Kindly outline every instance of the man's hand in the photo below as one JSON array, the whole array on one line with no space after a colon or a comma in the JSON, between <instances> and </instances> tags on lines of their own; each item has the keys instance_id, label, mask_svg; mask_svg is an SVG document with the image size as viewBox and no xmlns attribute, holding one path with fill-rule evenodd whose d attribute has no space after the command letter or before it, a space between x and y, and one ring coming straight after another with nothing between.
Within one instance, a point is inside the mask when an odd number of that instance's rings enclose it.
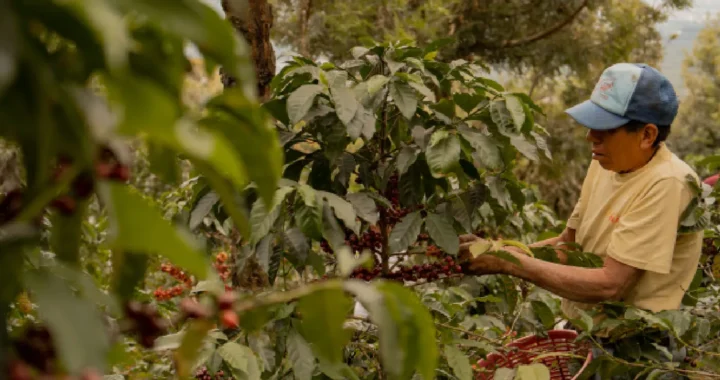
<instances>
[{"instance_id":1,"label":"man's hand","mask_svg":"<svg viewBox=\"0 0 720 380\"><path fill-rule=\"evenodd\" d=\"M459 237L461 243L458 257L464 273L472 275L480 275L497 274L502 273L503 260L491 255L481 254L474 258L470 251L470 247L475 244L481 242L492 244L492 242L478 237L474 235L462 235Z\"/></svg>"}]
</instances>

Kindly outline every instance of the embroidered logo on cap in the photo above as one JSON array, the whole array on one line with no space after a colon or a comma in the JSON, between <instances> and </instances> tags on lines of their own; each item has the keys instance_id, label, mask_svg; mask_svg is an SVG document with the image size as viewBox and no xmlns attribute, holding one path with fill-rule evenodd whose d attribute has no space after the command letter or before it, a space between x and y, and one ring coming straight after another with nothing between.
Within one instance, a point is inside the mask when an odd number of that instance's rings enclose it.
<instances>
[{"instance_id":1,"label":"embroidered logo on cap","mask_svg":"<svg viewBox=\"0 0 720 380\"><path fill-rule=\"evenodd\" d=\"M614 80L611 78L602 78L598 83L596 87L596 91L599 96L606 100L610 97L608 95L607 93L614 88Z\"/></svg>"}]
</instances>

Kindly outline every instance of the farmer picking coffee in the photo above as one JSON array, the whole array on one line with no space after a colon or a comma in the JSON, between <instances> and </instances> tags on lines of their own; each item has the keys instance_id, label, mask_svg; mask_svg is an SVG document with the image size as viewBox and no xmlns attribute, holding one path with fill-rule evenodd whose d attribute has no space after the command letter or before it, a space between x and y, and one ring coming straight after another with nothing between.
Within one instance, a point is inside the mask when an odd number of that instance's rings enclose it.
<instances>
[{"instance_id":1,"label":"farmer picking coffee","mask_svg":"<svg viewBox=\"0 0 720 380\"><path fill-rule=\"evenodd\" d=\"M600 268L585 268L547 262L530 257L514 246L503 248L519 260L520 266L490 255L471 255L471 247L481 239L471 235L461 235L461 255L470 260L465 269L470 274L507 274L527 280L564 298L563 311L572 318L576 317L575 307L586 309L597 303L605 301L620 301L639 308L657 311L679 308L681 301L695 274L701 253L702 231L684 234L678 232L682 216L694 195L686 177L698 178L694 170L669 150L665 143L678 110L678 102L675 91L667 78L654 68L643 64L620 63L607 68L596 85L590 99L565 111L588 130L586 138L591 144L593 159L583 184L580 196L561 236L534 243L531 247L548 246L560 247L567 243L577 243L587 252L591 252L603 258L605 264ZM561 262L566 262L567 257L558 249Z\"/></svg>"}]
</instances>

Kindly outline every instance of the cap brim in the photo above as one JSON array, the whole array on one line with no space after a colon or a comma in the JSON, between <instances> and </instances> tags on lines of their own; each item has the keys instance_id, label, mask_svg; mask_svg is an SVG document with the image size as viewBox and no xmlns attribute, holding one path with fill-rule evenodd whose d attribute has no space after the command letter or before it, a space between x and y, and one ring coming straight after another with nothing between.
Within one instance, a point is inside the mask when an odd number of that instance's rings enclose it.
<instances>
[{"instance_id":1,"label":"cap brim","mask_svg":"<svg viewBox=\"0 0 720 380\"><path fill-rule=\"evenodd\" d=\"M612 130L628 123L630 119L624 118L605 110L590 100L588 100L564 111L579 123L593 130Z\"/></svg>"}]
</instances>

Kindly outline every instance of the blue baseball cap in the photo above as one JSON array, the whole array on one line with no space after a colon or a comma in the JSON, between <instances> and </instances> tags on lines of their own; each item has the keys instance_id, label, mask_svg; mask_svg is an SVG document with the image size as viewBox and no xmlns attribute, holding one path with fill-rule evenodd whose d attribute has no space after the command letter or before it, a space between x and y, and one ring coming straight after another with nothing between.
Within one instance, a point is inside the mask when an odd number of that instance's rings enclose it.
<instances>
[{"instance_id":1,"label":"blue baseball cap","mask_svg":"<svg viewBox=\"0 0 720 380\"><path fill-rule=\"evenodd\" d=\"M631 120L663 126L671 125L677 114L679 105L676 93L670 81L659 71L645 64L620 63L607 68L602 74L593 91L590 99L564 111L579 123L593 130L611 130L627 124Z\"/></svg>"}]
</instances>

